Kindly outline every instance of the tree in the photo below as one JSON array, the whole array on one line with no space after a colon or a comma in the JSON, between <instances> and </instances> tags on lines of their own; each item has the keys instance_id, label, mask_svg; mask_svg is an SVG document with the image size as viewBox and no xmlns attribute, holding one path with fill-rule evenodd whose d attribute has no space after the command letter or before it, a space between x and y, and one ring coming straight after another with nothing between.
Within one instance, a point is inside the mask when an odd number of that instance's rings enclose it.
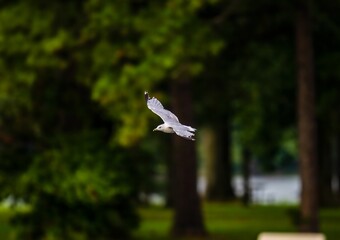
<instances>
[{"instance_id":1,"label":"tree","mask_svg":"<svg viewBox=\"0 0 340 240\"><path fill-rule=\"evenodd\" d=\"M207 181L206 197L208 200L223 201L231 200L235 199L235 195L234 190L232 186L232 172L231 149L231 130L227 120L224 125L220 127L207 127L204 129L204 133L201 129L202 143L202 153L204 158L205 164L206 179Z\"/></svg>"},{"instance_id":2,"label":"tree","mask_svg":"<svg viewBox=\"0 0 340 240\"><path fill-rule=\"evenodd\" d=\"M16 199L21 199L32 208L29 212L17 213L13 222L18 228L19 239L72 239L76 238L89 239L127 238L131 230L137 226L138 219L134 204L138 183L139 167L147 157L141 149L135 146L133 150L121 147L122 137L116 133L122 119L129 121L131 116L114 107L115 115L102 104L103 98L94 102L95 80L102 77L101 73L112 72L112 66L106 62L108 56L103 54L109 47L111 64L113 51L107 43L106 34L110 35L102 25L97 23L104 19L105 23L113 23L112 16L101 9L108 6L92 4L91 1L66 3L52 1L48 3L24 1L2 2L0 10L0 21L3 23L0 30L0 38L4 40L0 47L0 110L0 130L5 129L0 145L0 174L1 198L11 195ZM131 142L135 143L141 133L132 134L128 132ZM123 81L113 81L112 87L118 87ZM99 27L94 31L90 31L94 25ZM117 46L117 51L125 47ZM147 128L140 127L142 133ZM110 30L116 31L117 27Z\"/></svg>"},{"instance_id":3,"label":"tree","mask_svg":"<svg viewBox=\"0 0 340 240\"><path fill-rule=\"evenodd\" d=\"M195 104L199 121L200 129L199 133L200 135L200 149L201 159L204 165L204 171L207 183L206 196L207 200L225 201L235 199L235 194L232 184L233 168L233 163L231 153L231 148L232 140L231 136L233 129L231 121L233 116L231 109L231 88L233 87L232 82L224 78L226 63L223 57L224 50L218 56L209 58L205 64L206 69L200 77L195 82ZM211 79L214 79L215 83L211 84Z\"/></svg>"},{"instance_id":4,"label":"tree","mask_svg":"<svg viewBox=\"0 0 340 240\"><path fill-rule=\"evenodd\" d=\"M301 183L302 185L300 211L301 217L300 227L301 231L318 231L319 227L318 218L318 183L317 160L316 125L315 109L314 76L314 65L313 54L312 35L309 4L311 3L307 1L300 1L297 9L296 24L296 46L297 68L298 98L298 135L299 151L300 171Z\"/></svg>"},{"instance_id":5,"label":"tree","mask_svg":"<svg viewBox=\"0 0 340 240\"><path fill-rule=\"evenodd\" d=\"M214 22L213 28L218 36L222 36L226 44L217 57L208 59L204 66L206 70L199 79L199 91L196 98L199 103L199 119L202 125L212 130L213 148L208 147L208 141L203 145L214 153L206 159L218 159L217 163L208 161L207 166L230 166L227 157L219 158L218 155L228 156L228 144L227 137L230 133L226 132L225 126L229 125L229 131L236 134L242 147L249 150L260 163L265 171L278 170L279 165L275 159L279 152L284 148L282 143L288 132L292 132L294 125L294 117L295 113L293 105L287 96L292 96L294 92L293 70L294 70L292 45L294 40L290 27L292 22L289 3L261 1L255 6L244 2L237 1L227 2L220 1L213 9L205 10L205 14ZM217 177L223 168L219 167L208 167L218 171L207 174L218 179L229 179L228 173L221 178ZM224 181L219 185L221 191L229 189L230 183ZM216 133L223 135L224 141L219 138ZM224 149L224 154L216 149ZM214 79L214 85L210 82ZM293 133L290 138L294 138ZM219 160L225 161L223 164Z\"/></svg>"},{"instance_id":6,"label":"tree","mask_svg":"<svg viewBox=\"0 0 340 240\"><path fill-rule=\"evenodd\" d=\"M247 149L243 149L242 152L242 166L243 186L243 191L242 201L245 206L249 206L252 200L252 190L250 184L250 179L251 171L250 173L251 159L251 154L249 150Z\"/></svg>"},{"instance_id":7,"label":"tree","mask_svg":"<svg viewBox=\"0 0 340 240\"><path fill-rule=\"evenodd\" d=\"M26 200L33 205L32 215L20 222L33 228L27 234L38 238L50 234L44 224L50 224L38 209L39 203L48 203L50 199L57 198L60 208L67 206L69 199L63 196L71 195L71 201L86 205L84 209L92 209L97 206L81 202L81 197L92 196L92 191L84 192L80 190L80 195L73 195L72 189L79 189L91 179L97 179L102 175L111 152L110 147L114 146L117 162L129 156L121 147L135 147L146 132L148 124L145 107L139 96L145 89L153 87L168 76L175 77L185 66L191 78L202 71L201 59L218 52L221 46L220 41L211 40L209 29L196 18L196 12L203 6L201 1L198 5L181 1L168 1L164 3L150 4L136 3L132 1L98 2L91 1L62 4L55 2L47 6L42 3L35 5L26 0L17 3L9 4L2 10L1 21L7 23L1 30L2 39L6 39L1 48L3 79L0 84L6 91L5 101L1 100L1 108L11 113L1 118L12 117L12 110L17 111L16 120L31 118L29 122L20 123L19 133L24 135L24 144L33 142L34 147L39 151L29 156L29 161L24 161L23 172L19 172L19 176L28 176L23 185L20 178L12 184L22 185L22 190L17 196L25 195L29 189L42 187L43 191L34 191L34 196ZM112 131L100 130L101 126L93 123L99 118L96 111L87 107L92 104L93 99L106 111L104 115L110 119ZM100 191L103 201L117 196L115 192L103 191L111 180L111 175L104 182L96 181L94 196ZM55 210L51 218L56 224L47 225L60 227L63 237L68 237L65 227L59 219L61 211ZM117 184L117 192L125 191L118 202L130 203L126 200L130 195L130 187L135 185L130 183L128 186ZM117 217L125 234L136 224L123 215L122 219ZM81 132L93 131L107 131L109 136L82 137ZM102 164L100 170L89 173L94 159L102 157ZM11 94L18 84L22 93L18 98ZM104 148L103 152L92 149L99 145L87 143L91 139ZM189 219L184 227L192 228L189 220L194 222L202 220L198 217ZM73 172L79 173L77 180L68 185ZM49 160L55 164L43 170L43 163ZM16 124L10 118L2 122L11 127ZM84 166L76 164L84 158L89 158ZM43 171L50 174L51 179L44 181ZM27 223L30 218L39 219L41 222ZM58 187L51 188L59 183L65 187L62 192ZM63 174L58 174L54 167L64 169ZM83 18L77 17L78 9L82 9ZM199 206L192 209L200 216ZM92 145L88 151L80 151L88 145ZM195 184L189 184L192 192L196 188ZM71 206L70 219L74 213L75 208ZM66 14L61 19L59 13L65 10ZM110 219L106 216L102 218L109 224ZM30 128L26 132L22 132L26 125ZM80 134L78 139L71 134ZM17 157L12 155L8 162ZM73 143L79 141L79 148ZM119 205L109 205L114 209ZM14 104L14 109L7 103ZM130 204L126 208L132 210ZM125 92L120 89L130 89ZM12 132L18 137L18 132ZM202 46L201 51L196 50ZM83 103L88 103L79 107ZM179 216L185 218L183 214Z\"/></svg>"},{"instance_id":8,"label":"tree","mask_svg":"<svg viewBox=\"0 0 340 240\"><path fill-rule=\"evenodd\" d=\"M53 238L72 239L79 235L84 239L100 238L105 239L112 237L128 237L130 229L137 226L137 215L133 206L133 185L131 176L137 176L136 172L132 172L124 162L131 162L135 159L144 158L130 155L122 149L109 147L108 143L111 127L99 106L90 100L89 90L85 87L67 77L55 80L51 77L48 82L41 79L33 85L31 103L34 107L23 123L27 126L31 126L33 120L37 132L30 132L26 134L22 130L18 133L11 129L18 127L16 122L4 121L18 141L7 144L7 149L1 149L2 164L1 169L2 176L11 176L11 182L7 185L2 182L2 196L11 195L16 199L21 199L31 207L30 212L17 212L12 222L18 229L18 238L35 239ZM26 116L21 112L16 118ZM85 107L78 107L81 102Z\"/></svg>"},{"instance_id":9,"label":"tree","mask_svg":"<svg viewBox=\"0 0 340 240\"><path fill-rule=\"evenodd\" d=\"M173 135L173 149L172 153L174 165L174 211L175 209L172 233L176 236L192 235L197 236L205 234L205 230L202 216L200 200L198 196L196 178L197 180L197 164L195 142L188 141ZM191 126L193 122L192 99L192 89L190 79L186 78L173 80L172 87L172 102L173 110L178 116L181 121Z\"/></svg>"},{"instance_id":10,"label":"tree","mask_svg":"<svg viewBox=\"0 0 340 240\"><path fill-rule=\"evenodd\" d=\"M318 191L319 195L319 200L318 200L320 207L332 206L335 202L335 197L332 190L332 176L334 172L334 168L335 166L332 155L333 155L334 151L332 144L332 135L328 132L327 128L327 124L320 121L318 121L318 130L317 134L318 138L317 144L318 148L318 160L317 164L319 175L319 187Z\"/></svg>"},{"instance_id":11,"label":"tree","mask_svg":"<svg viewBox=\"0 0 340 240\"><path fill-rule=\"evenodd\" d=\"M339 29L331 27L340 23L340 19L338 14L339 2L326 1L321 4L313 3L313 34L315 57L315 64L318 71L315 73L316 77L316 89L318 132L319 167L320 171L319 177L320 187L320 206L334 206L334 204L339 204L339 200L337 191L332 184L332 175L336 179L340 179L337 171L339 151L338 141L340 129L339 120L340 114L339 110L336 106L339 101L340 82L339 80L340 72L337 67L337 63L340 56L339 41Z\"/></svg>"},{"instance_id":12,"label":"tree","mask_svg":"<svg viewBox=\"0 0 340 240\"><path fill-rule=\"evenodd\" d=\"M286 132L293 128L295 112L291 102L287 100L287 96L293 96L294 89L293 72L294 74L293 53L291 47L294 39L290 29L291 23L290 3L261 1L256 6L250 5L246 2L238 2L232 10L228 12L229 16L225 21L224 30L220 30L228 43L221 54L220 67L224 81L228 83L226 88L219 86L219 89L225 89L224 97L228 96L227 104L231 107L227 110L230 115L232 130L238 134L242 147L248 148L257 160L258 159L265 170L275 170L277 165L273 159L282 148L282 141Z\"/></svg>"},{"instance_id":13,"label":"tree","mask_svg":"<svg viewBox=\"0 0 340 240\"><path fill-rule=\"evenodd\" d=\"M124 27L117 33L122 33L121 49L115 49L117 58L114 69L101 71L94 85L94 98L109 109L110 116L123 124L116 135L115 140L126 146L137 144L149 127L148 112L144 104L135 100L140 98L138 94L147 90L156 94L160 93L155 91L162 86L170 86L183 77L183 71L187 79L193 79L204 70L203 63L207 56L216 55L222 47L221 40L215 37L208 24L198 17L198 12L208 3L201 1L170 0L158 2L141 2L129 5L124 2L126 18L120 18L112 24L112 28L117 27L117 21ZM175 190L179 192L174 194L175 215L173 233L177 235L185 235L192 231L201 234L204 230L199 201L196 191L196 158L193 146L183 149L175 140L174 146L174 161L175 180L185 182L175 184ZM193 110L190 104L183 106L178 104L174 105L174 110L180 116L185 106L189 108L184 110L191 116ZM112 49L110 42L110 36L102 45L104 53ZM116 12L113 8L102 8L103 13ZM107 31L112 32L105 24L105 19L99 22ZM185 93L179 93L179 98L186 102ZM112 76L116 78L119 84L115 84L111 80ZM182 168L188 170L187 174L182 173ZM113 105L118 99L122 104ZM183 208L182 204L187 207L190 214ZM112 59L108 58L106 63L112 63ZM99 21L95 13L93 19ZM183 197L183 192L190 197ZM129 89L129 91L121 91L121 89ZM111 37L117 37L113 33ZM94 27L93 31L98 31ZM97 58L101 58L100 53ZM176 93L172 98L176 98Z\"/></svg>"},{"instance_id":14,"label":"tree","mask_svg":"<svg viewBox=\"0 0 340 240\"><path fill-rule=\"evenodd\" d=\"M335 145L336 153L337 153L335 161L336 167L335 174L336 172L336 180L338 188L337 187L336 194L336 198L339 204L340 200L340 153L339 155L340 149L340 134L337 134L336 139Z\"/></svg>"}]
</instances>

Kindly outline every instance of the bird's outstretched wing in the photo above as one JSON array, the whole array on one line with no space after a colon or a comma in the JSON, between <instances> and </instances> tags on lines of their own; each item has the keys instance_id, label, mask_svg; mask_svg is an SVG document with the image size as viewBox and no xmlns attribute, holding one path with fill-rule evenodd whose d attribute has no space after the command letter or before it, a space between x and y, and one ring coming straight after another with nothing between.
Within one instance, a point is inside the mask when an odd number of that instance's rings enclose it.
<instances>
[{"instance_id":1,"label":"bird's outstretched wing","mask_svg":"<svg viewBox=\"0 0 340 240\"><path fill-rule=\"evenodd\" d=\"M164 109L163 105L161 104L159 100L154 97L150 98L148 92L145 92L145 99L147 103L147 107L153 112L159 116L164 122L165 123L179 123L179 121L176 115L175 115L171 112L168 110Z\"/></svg>"}]
</instances>

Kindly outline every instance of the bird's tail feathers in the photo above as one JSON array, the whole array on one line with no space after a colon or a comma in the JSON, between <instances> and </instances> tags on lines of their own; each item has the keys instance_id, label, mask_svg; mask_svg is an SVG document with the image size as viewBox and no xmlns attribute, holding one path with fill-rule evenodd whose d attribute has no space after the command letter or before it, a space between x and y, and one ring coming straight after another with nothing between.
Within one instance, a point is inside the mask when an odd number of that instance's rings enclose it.
<instances>
[{"instance_id":1,"label":"bird's tail feathers","mask_svg":"<svg viewBox=\"0 0 340 240\"><path fill-rule=\"evenodd\" d=\"M187 129L187 130L191 132L196 132L194 131L198 130L190 126L184 125Z\"/></svg>"}]
</instances>

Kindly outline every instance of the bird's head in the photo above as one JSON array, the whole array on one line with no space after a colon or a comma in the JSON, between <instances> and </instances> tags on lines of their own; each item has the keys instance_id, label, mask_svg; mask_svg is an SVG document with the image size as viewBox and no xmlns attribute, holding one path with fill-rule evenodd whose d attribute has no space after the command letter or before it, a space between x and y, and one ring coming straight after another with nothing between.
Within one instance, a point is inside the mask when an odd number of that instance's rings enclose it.
<instances>
[{"instance_id":1,"label":"bird's head","mask_svg":"<svg viewBox=\"0 0 340 240\"><path fill-rule=\"evenodd\" d=\"M162 124L158 126L152 131L163 131L164 129L164 125Z\"/></svg>"}]
</instances>

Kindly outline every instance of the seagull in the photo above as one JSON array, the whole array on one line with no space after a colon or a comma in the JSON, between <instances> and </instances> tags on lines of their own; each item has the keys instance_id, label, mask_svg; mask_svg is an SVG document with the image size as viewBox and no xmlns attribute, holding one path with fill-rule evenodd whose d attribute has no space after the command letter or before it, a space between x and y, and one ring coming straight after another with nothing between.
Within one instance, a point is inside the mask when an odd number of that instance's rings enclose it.
<instances>
[{"instance_id":1,"label":"seagull","mask_svg":"<svg viewBox=\"0 0 340 240\"><path fill-rule=\"evenodd\" d=\"M184 125L181 124L178 119L177 116L168 110L165 109L159 100L154 97L150 98L148 92L145 92L145 98L147 105L148 108L162 119L164 123L158 126L152 131L161 131L167 133L176 133L177 135L186 139L194 141L194 136L196 129L192 127Z\"/></svg>"}]
</instances>

